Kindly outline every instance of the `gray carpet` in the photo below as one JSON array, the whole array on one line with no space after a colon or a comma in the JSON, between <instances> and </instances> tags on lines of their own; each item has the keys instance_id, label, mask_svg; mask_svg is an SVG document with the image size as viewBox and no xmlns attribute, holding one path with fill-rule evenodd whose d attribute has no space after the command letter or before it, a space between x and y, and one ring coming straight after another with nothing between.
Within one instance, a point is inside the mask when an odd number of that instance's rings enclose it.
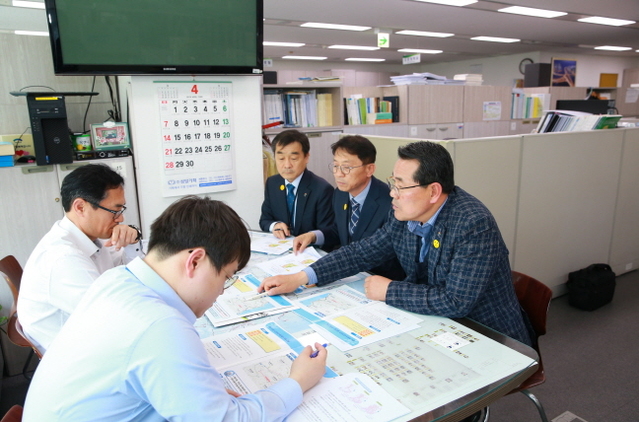
<instances>
[{"instance_id":1,"label":"gray carpet","mask_svg":"<svg viewBox=\"0 0 639 422\"><path fill-rule=\"evenodd\" d=\"M639 271L633 271L617 278L617 289L612 303L592 312L583 311L570 307L566 296L554 299L550 306L547 335L541 338L540 345L546 371L547 382L531 390L541 401L550 420L557 418L568 411L588 422L622 422L639 421L637 413L639 396ZM490 422L535 422L540 421L536 408L522 393L505 396L490 406ZM4 414L13 404L23 404L29 382L20 375L3 379L0 397L0 415Z\"/></svg>"}]
</instances>

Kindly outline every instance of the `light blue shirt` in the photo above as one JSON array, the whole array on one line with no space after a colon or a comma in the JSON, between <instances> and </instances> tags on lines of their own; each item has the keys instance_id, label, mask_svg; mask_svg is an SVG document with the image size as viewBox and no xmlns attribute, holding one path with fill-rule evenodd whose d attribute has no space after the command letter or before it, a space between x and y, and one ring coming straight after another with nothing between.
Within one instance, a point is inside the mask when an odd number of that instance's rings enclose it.
<instances>
[{"instance_id":1,"label":"light blue shirt","mask_svg":"<svg viewBox=\"0 0 639 422\"><path fill-rule=\"evenodd\" d=\"M266 390L236 398L227 393L218 372L210 365L205 349L193 325L197 317L169 285L139 257L129 264L107 271L93 283L46 353L33 378L25 401L23 421L220 421L281 421L302 402L302 392L298 383L288 377Z\"/></svg>"},{"instance_id":2,"label":"light blue shirt","mask_svg":"<svg viewBox=\"0 0 639 422\"><path fill-rule=\"evenodd\" d=\"M354 197L349 193L349 200L355 199L356 202L360 204L360 216L363 209L365 201L371 186L372 180L370 177L368 183L366 186L358 195ZM320 230L314 230L312 231L316 236L316 240L315 245L321 246L325 243L325 238L324 233Z\"/></svg>"}]
</instances>

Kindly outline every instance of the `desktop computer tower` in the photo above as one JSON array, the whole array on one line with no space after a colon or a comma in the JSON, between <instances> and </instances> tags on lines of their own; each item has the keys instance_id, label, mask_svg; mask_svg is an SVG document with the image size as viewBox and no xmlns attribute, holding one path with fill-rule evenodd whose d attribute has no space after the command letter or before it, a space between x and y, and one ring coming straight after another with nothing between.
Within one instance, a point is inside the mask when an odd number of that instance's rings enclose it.
<instances>
[{"instance_id":1,"label":"desktop computer tower","mask_svg":"<svg viewBox=\"0 0 639 422\"><path fill-rule=\"evenodd\" d=\"M73 148L68 126L64 96L54 94L27 94L27 100L37 165L60 164L73 163Z\"/></svg>"}]
</instances>

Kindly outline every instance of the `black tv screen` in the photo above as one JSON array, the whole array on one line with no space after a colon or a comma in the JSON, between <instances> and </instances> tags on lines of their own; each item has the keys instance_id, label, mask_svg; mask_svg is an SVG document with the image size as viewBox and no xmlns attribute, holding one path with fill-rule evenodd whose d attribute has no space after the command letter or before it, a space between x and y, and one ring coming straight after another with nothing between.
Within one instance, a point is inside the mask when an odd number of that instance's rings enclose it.
<instances>
[{"instance_id":1,"label":"black tv screen","mask_svg":"<svg viewBox=\"0 0 639 422\"><path fill-rule=\"evenodd\" d=\"M261 74L263 59L263 0L45 0L55 73L61 75L83 74L88 75L102 74L127 75L156 74Z\"/></svg>"},{"instance_id":2,"label":"black tv screen","mask_svg":"<svg viewBox=\"0 0 639 422\"><path fill-rule=\"evenodd\" d=\"M556 108L559 110L569 110L586 112L594 114L608 114L609 100L557 100Z\"/></svg>"}]
</instances>

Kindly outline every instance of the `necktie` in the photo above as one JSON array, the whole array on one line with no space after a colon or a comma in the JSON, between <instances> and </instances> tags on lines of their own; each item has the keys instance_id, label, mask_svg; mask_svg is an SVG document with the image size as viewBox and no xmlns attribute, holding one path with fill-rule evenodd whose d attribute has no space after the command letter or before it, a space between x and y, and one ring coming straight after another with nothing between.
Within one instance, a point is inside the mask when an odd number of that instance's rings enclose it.
<instances>
[{"instance_id":1,"label":"necktie","mask_svg":"<svg viewBox=\"0 0 639 422\"><path fill-rule=\"evenodd\" d=\"M417 224L412 232L417 235L419 235L422 239L422 245L420 251L420 257L419 262L423 262L428 251L429 247L429 234L431 230L432 226L428 224L421 225Z\"/></svg>"},{"instance_id":2,"label":"necktie","mask_svg":"<svg viewBox=\"0 0 639 422\"><path fill-rule=\"evenodd\" d=\"M293 223L294 218L293 209L294 211L295 195L294 191L296 187L292 184L288 184L287 187L287 204L291 223Z\"/></svg>"},{"instance_id":3,"label":"necktie","mask_svg":"<svg viewBox=\"0 0 639 422\"><path fill-rule=\"evenodd\" d=\"M352 198L351 199L351 217L349 223L349 231L351 235L352 236L354 232L360 216L360 204Z\"/></svg>"}]
</instances>

